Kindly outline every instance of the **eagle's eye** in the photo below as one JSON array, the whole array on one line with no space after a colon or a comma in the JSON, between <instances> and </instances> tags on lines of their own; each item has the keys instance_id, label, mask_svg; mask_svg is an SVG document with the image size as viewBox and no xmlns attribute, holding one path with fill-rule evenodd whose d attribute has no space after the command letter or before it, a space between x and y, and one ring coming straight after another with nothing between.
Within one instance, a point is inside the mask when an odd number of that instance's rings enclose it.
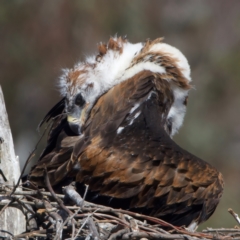
<instances>
[{"instance_id":1,"label":"eagle's eye","mask_svg":"<svg viewBox=\"0 0 240 240\"><path fill-rule=\"evenodd\" d=\"M85 101L82 96L80 92L79 95L78 93L75 99L75 104L79 106L80 107L82 107L85 103Z\"/></svg>"}]
</instances>

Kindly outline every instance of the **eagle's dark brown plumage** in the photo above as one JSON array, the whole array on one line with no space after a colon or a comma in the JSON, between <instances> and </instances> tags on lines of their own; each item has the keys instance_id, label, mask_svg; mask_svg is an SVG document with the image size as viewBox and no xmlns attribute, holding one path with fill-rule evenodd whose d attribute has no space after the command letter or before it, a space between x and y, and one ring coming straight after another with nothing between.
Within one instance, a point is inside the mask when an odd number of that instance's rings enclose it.
<instances>
[{"instance_id":1,"label":"eagle's dark brown plumage","mask_svg":"<svg viewBox=\"0 0 240 240\"><path fill-rule=\"evenodd\" d=\"M101 44L99 48L99 53L95 59L91 58L84 63L80 63L70 70L66 70L61 82L61 90L64 97L47 115L42 122L52 120L53 124L49 134L48 144L36 166L32 170L29 179L40 186L44 186L43 175L43 169L46 165L52 185L56 185L71 177L79 183L79 191L83 191L84 184L89 184L88 200L103 204L132 210L160 218L179 226L184 225L193 228L210 217L218 204L223 190L223 182L222 175L212 166L179 147L171 138L181 125L185 111L190 79L190 70L186 59L177 49L162 43L160 39L142 44L132 44L121 38L111 38L107 45Z\"/></svg>"}]
</instances>

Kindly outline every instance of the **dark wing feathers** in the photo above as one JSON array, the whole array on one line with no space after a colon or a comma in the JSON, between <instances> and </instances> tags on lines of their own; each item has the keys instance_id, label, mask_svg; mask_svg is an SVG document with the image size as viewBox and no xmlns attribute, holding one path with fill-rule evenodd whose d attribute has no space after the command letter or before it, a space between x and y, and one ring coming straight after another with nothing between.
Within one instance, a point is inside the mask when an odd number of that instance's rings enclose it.
<instances>
[{"instance_id":1,"label":"dark wing feathers","mask_svg":"<svg viewBox=\"0 0 240 240\"><path fill-rule=\"evenodd\" d=\"M176 225L189 225L194 219L199 223L203 222L213 213L222 194L223 182L221 175L213 167L182 149L174 142L164 130L163 125L167 114L173 101L173 94L170 89L170 84L158 75L154 75L148 71L143 71L132 78L110 89L107 93L100 97L94 106L86 123L83 137L73 139L65 129L65 124L53 137L61 139L55 142L41 160L36 168L32 171L31 176L35 177L36 171L39 178L42 166L46 164L51 176L52 184L57 184L65 175L75 176L77 182L89 185L89 197L94 196L90 193L98 194L92 200L103 204L107 204L106 200L100 200L104 196L121 200L119 205L113 205L114 200L109 201L109 205L127 208L146 214L162 218ZM73 169L76 165L80 166L77 172ZM60 136L64 133L65 137Z\"/></svg>"},{"instance_id":2,"label":"dark wing feathers","mask_svg":"<svg viewBox=\"0 0 240 240\"><path fill-rule=\"evenodd\" d=\"M48 123L49 121L63 113L65 106L65 98L62 99L48 112L40 123L38 127L40 128L44 123Z\"/></svg>"}]
</instances>

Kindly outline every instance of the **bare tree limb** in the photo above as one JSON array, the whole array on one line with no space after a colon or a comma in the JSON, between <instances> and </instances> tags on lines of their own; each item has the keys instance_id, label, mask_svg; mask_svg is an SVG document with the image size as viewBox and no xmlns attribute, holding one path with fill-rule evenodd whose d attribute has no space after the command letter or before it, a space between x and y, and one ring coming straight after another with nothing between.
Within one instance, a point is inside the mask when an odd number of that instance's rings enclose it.
<instances>
[{"instance_id":1,"label":"bare tree limb","mask_svg":"<svg viewBox=\"0 0 240 240\"><path fill-rule=\"evenodd\" d=\"M15 154L13 142L12 135L9 123L3 95L2 90L0 85L0 188L2 184L8 184L15 185L19 178L20 174L20 169L19 160ZM9 206L14 202L11 201L6 209L2 209L0 219L0 230L7 232L5 233L2 232L2 237L6 236L7 237L9 236L8 232L14 235L23 232L26 228L26 224L25 217L21 210ZM0 198L3 196L0 192Z\"/></svg>"},{"instance_id":2,"label":"bare tree limb","mask_svg":"<svg viewBox=\"0 0 240 240\"><path fill-rule=\"evenodd\" d=\"M238 223L239 225L240 223L240 219L237 213L236 213L230 208L229 207L228 211L234 218Z\"/></svg>"}]
</instances>

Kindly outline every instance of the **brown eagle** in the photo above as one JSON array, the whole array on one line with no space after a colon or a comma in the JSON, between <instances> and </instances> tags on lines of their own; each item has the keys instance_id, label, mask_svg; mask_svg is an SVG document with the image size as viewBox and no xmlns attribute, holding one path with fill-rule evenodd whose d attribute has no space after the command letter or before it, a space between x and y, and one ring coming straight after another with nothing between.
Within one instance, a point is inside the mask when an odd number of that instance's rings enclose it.
<instances>
[{"instance_id":1,"label":"brown eagle","mask_svg":"<svg viewBox=\"0 0 240 240\"><path fill-rule=\"evenodd\" d=\"M49 132L48 143L38 162L29 175L30 180L40 186L44 186L43 170L46 165L51 184L55 186L62 183L67 179L71 179L77 182L79 191L84 191L85 184L89 185L87 200L118 208L126 209L160 218L178 226L184 225L192 229L209 218L213 213L220 200L223 189L223 181L221 173L209 164L186 151L177 145L172 138L182 124L186 108L190 83L190 68L184 55L177 49L165 43L160 39L143 43L131 44L125 38L110 38L107 44L100 44L98 55L87 58L85 62L80 62L71 69L65 69L59 83L60 89L63 99L50 110L41 123L52 120L52 126Z\"/></svg>"}]
</instances>

